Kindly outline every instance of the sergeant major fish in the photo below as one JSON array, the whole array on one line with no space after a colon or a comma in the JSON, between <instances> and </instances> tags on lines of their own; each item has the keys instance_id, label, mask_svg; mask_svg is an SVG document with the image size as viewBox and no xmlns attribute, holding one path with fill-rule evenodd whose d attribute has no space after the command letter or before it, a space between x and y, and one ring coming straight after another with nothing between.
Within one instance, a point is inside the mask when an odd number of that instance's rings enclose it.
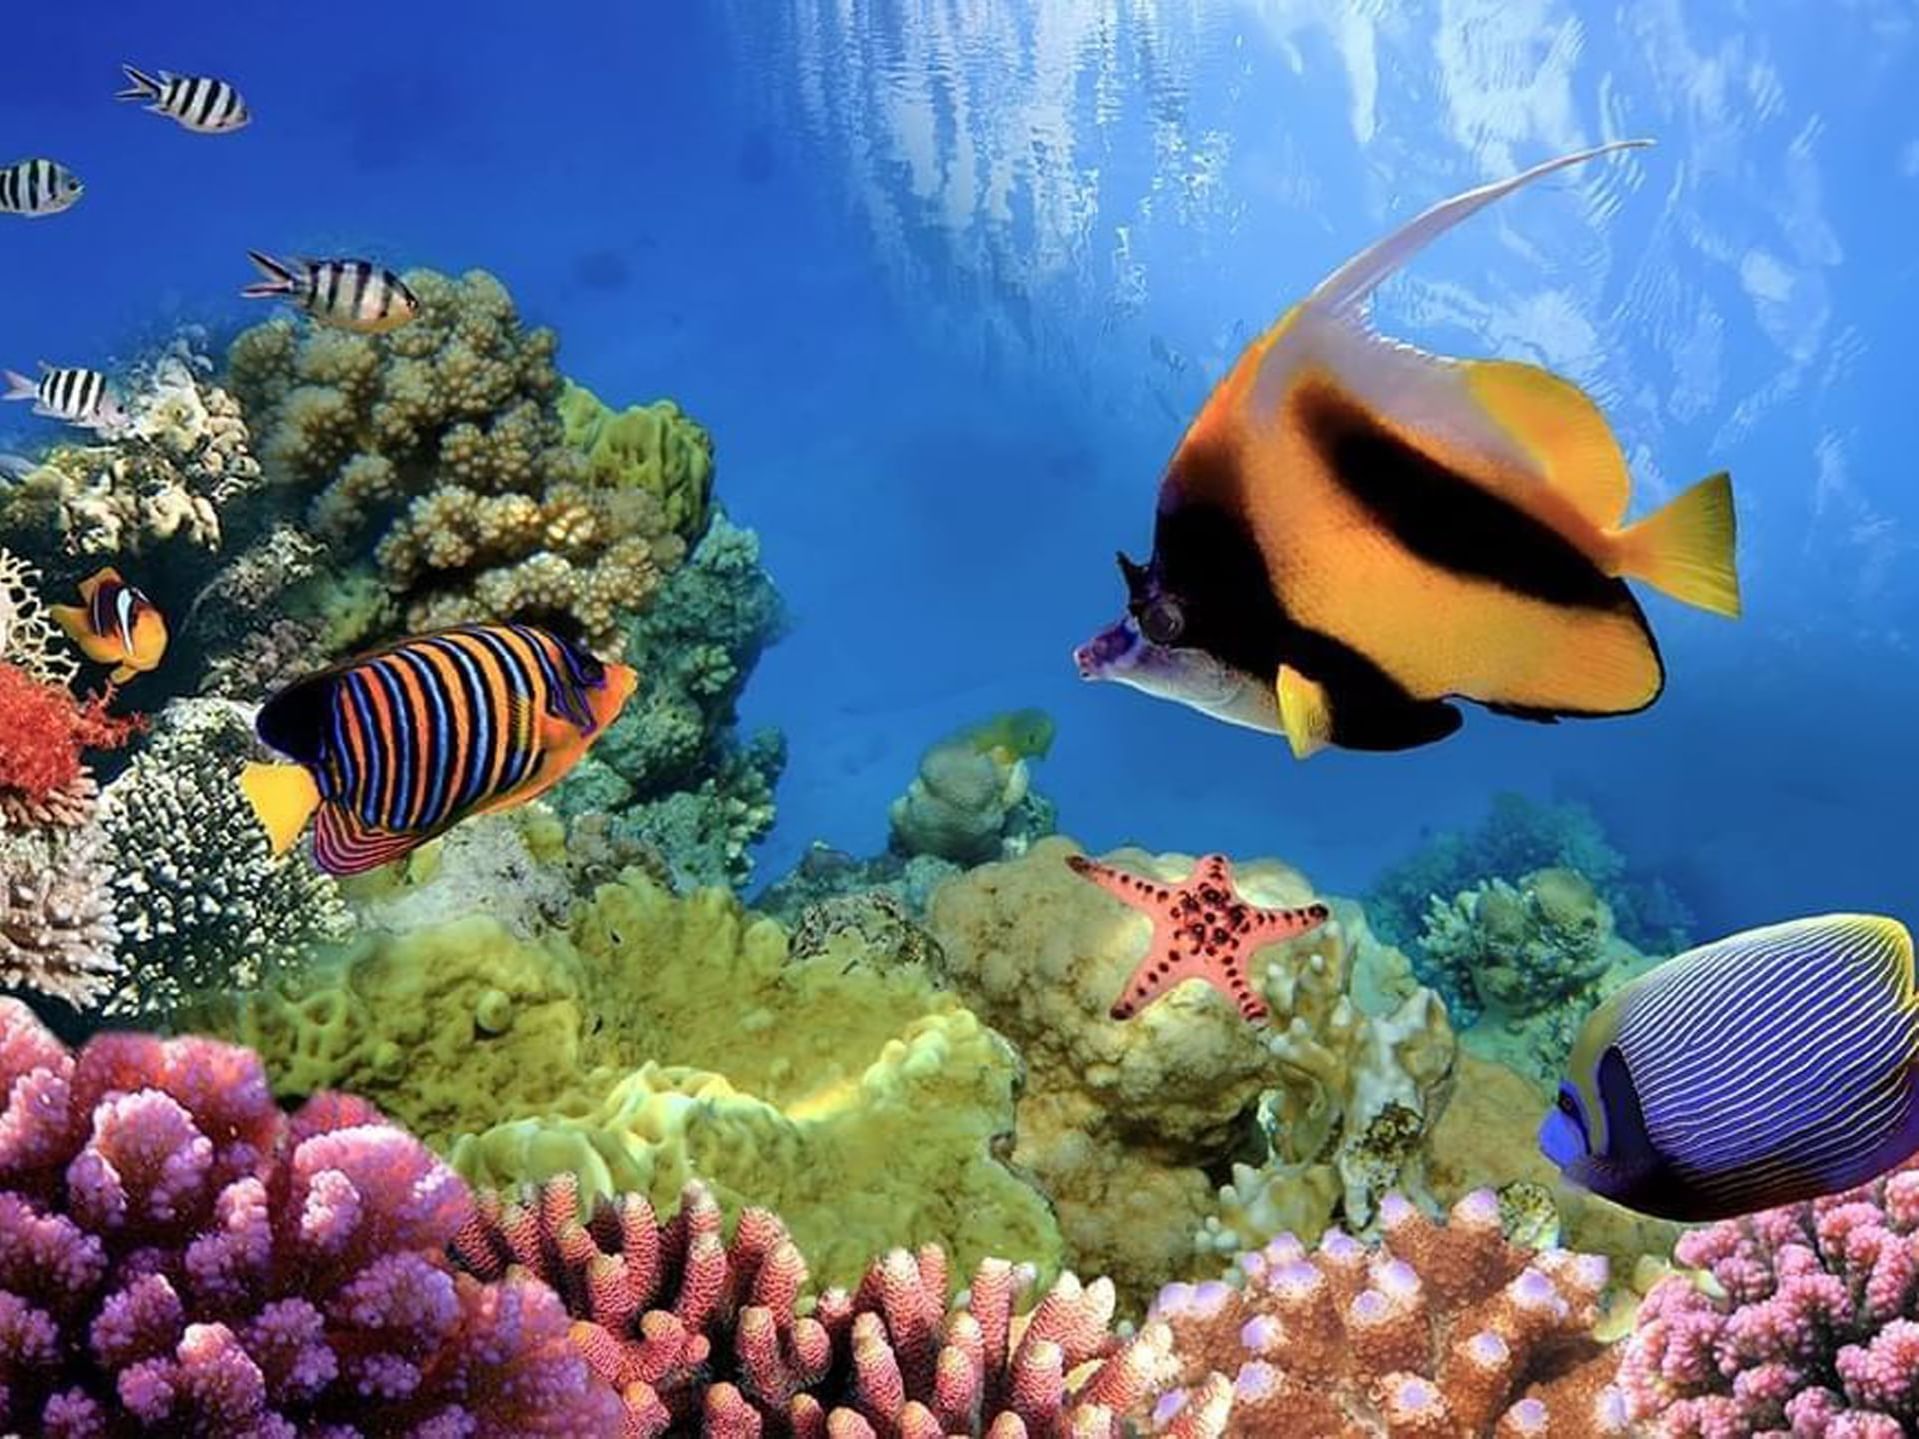
<instances>
[{"instance_id":1,"label":"sergeant major fish","mask_svg":"<svg viewBox=\"0 0 1919 1439\"><path fill-rule=\"evenodd\" d=\"M316 812L314 856L320 867L338 876L362 872L399 858L471 815L518 806L557 784L613 720L636 689L637 674L625 665L604 664L582 647L542 627L511 623L462 625L405 639L295 682L268 699L255 722L260 739L294 763L248 765L239 781L278 854L290 847Z\"/></svg>"},{"instance_id":2,"label":"sergeant major fish","mask_svg":"<svg viewBox=\"0 0 1919 1439\"><path fill-rule=\"evenodd\" d=\"M1301 758L1329 744L1365 750L1401 750L1445 738L1462 723L1452 697L1532 720L1633 713L1655 702L1665 680L1655 639L1623 577L1641 578L1681 600L1730 616L1738 611L1732 496L1726 475L1713 475L1646 520L1624 524L1631 483L1618 445L1594 404L1574 385L1530 364L1448 359L1383 339L1365 320L1369 294L1425 244L1493 201L1556 170L1646 141L1626 141L1559 158L1439 204L1339 268L1245 351L1190 424L1162 478L1150 564L1120 558L1132 621L1153 650L1204 655L1235 682L1250 674L1272 692L1280 729Z\"/></svg>"},{"instance_id":3,"label":"sergeant major fish","mask_svg":"<svg viewBox=\"0 0 1919 1439\"><path fill-rule=\"evenodd\" d=\"M45 217L68 209L81 198L85 186L73 173L57 162L43 158L28 158L0 169L0 213L18 214L30 218Z\"/></svg>"},{"instance_id":4,"label":"sergeant major fish","mask_svg":"<svg viewBox=\"0 0 1919 1439\"><path fill-rule=\"evenodd\" d=\"M360 333L379 334L399 328L417 316L420 302L398 275L363 259L302 259L284 263L256 251L248 251L250 260L268 278L242 288L244 298L285 298L320 323Z\"/></svg>"},{"instance_id":5,"label":"sergeant major fish","mask_svg":"<svg viewBox=\"0 0 1919 1439\"><path fill-rule=\"evenodd\" d=\"M165 618L142 591L126 583L117 570L106 566L80 584L81 606L50 605L48 613L90 660L116 666L109 677L116 686L158 666L169 642Z\"/></svg>"},{"instance_id":6,"label":"sergeant major fish","mask_svg":"<svg viewBox=\"0 0 1919 1439\"><path fill-rule=\"evenodd\" d=\"M1615 992L1589 1016L1576 1042L1556 1103L1539 1129L1540 1148L1570 1180L1633 1210L1688 1223L1717 1220L1834 1193L1868 1182L1919 1150L1919 1011L1911 936L1898 921L1873 915L1836 914L1744 932L1676 956Z\"/></svg>"},{"instance_id":7,"label":"sergeant major fish","mask_svg":"<svg viewBox=\"0 0 1919 1439\"><path fill-rule=\"evenodd\" d=\"M152 101L146 107L147 111L169 117L188 130L203 134L229 133L248 125L252 116L238 92L226 81L208 77L181 76L162 69L156 78L131 65L122 64L130 87L116 92L115 98L124 101Z\"/></svg>"},{"instance_id":8,"label":"sergeant major fish","mask_svg":"<svg viewBox=\"0 0 1919 1439\"><path fill-rule=\"evenodd\" d=\"M58 419L75 426L110 434L125 427L131 418L102 373L83 367L56 367L41 361L38 380L10 371L1 371L7 387L2 398L9 401L34 401L33 414Z\"/></svg>"}]
</instances>

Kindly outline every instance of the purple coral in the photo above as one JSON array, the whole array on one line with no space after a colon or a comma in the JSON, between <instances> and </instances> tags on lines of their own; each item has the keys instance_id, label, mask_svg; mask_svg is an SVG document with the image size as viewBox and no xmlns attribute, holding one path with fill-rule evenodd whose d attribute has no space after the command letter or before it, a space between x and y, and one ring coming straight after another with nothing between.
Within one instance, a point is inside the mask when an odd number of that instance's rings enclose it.
<instances>
[{"instance_id":1,"label":"purple coral","mask_svg":"<svg viewBox=\"0 0 1919 1439\"><path fill-rule=\"evenodd\" d=\"M373 1433L431 1439L618 1433L620 1404L572 1349L560 1301L540 1284L487 1284L450 1270L443 1251L472 1209L464 1183L419 1143L355 1099L320 1095L289 1119L276 1108L256 1055L208 1040L105 1034L71 1054L17 1000L0 1001L0 1426L60 1439L143 1433L342 1439Z\"/></svg>"},{"instance_id":2,"label":"purple coral","mask_svg":"<svg viewBox=\"0 0 1919 1439\"><path fill-rule=\"evenodd\" d=\"M1868 1186L1809 1203L1786 1206L1688 1233L1675 1248L1679 1264L1709 1271L1721 1294L1708 1293L1685 1275L1662 1279L1643 1303L1618 1376L1638 1418L1666 1436L1712 1436L1777 1431L1813 1439L1892 1439L1919 1431L1919 1166L1909 1165Z\"/></svg>"}]
</instances>

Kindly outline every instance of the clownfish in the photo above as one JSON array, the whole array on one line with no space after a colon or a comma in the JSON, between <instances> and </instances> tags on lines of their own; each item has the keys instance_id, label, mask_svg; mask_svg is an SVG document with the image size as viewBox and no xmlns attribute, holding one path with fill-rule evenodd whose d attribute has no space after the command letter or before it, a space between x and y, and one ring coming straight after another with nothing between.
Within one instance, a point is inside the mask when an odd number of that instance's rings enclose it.
<instances>
[{"instance_id":1,"label":"clownfish","mask_svg":"<svg viewBox=\"0 0 1919 1439\"><path fill-rule=\"evenodd\" d=\"M1708 1222L1832 1194L1869 1182L1919 1151L1919 1009L1911 935L1897 920L1871 915L1843 914L1797 920L1731 936L1675 957L1617 991L1588 1017L1568 1062L1568 1074L1538 1133L1541 1151L1573 1182L1636 1212L1687 1222Z\"/></svg>"},{"instance_id":2,"label":"clownfish","mask_svg":"<svg viewBox=\"0 0 1919 1439\"><path fill-rule=\"evenodd\" d=\"M1739 611L1732 490L1726 474L1713 475L1649 517L1626 523L1631 483L1620 447L1596 405L1573 384L1531 364L1444 358L1381 337L1366 319L1370 293L1425 245L1486 205L1556 170L1647 141L1625 141L1562 157L1440 203L1343 265L1243 353L1186 430L1161 480L1150 563L1119 557L1132 623L1154 657L1198 652L1208 664L1181 666L1181 683L1137 686L1176 698L1203 669L1236 692L1247 679L1270 693L1277 726L1299 758L1331 745L1364 750L1402 750L1444 739L1462 724L1455 698L1530 720L1628 714L1652 705L1665 682L1653 631L1624 579L1641 579L1683 601L1729 617ZM1164 680L1164 664L1153 673L1100 669L1098 677ZM1236 697L1232 712L1264 719L1268 705Z\"/></svg>"},{"instance_id":3,"label":"clownfish","mask_svg":"<svg viewBox=\"0 0 1919 1439\"><path fill-rule=\"evenodd\" d=\"M619 713L638 685L630 666L603 663L580 645L534 624L504 623L459 625L405 639L296 681L267 699L254 724L261 741L293 762L247 765L239 780L277 855L289 849L315 814L314 856L320 867L338 876L360 873L397 859L472 815L515 807L559 782Z\"/></svg>"},{"instance_id":4,"label":"clownfish","mask_svg":"<svg viewBox=\"0 0 1919 1439\"><path fill-rule=\"evenodd\" d=\"M117 686L139 674L158 667L168 646L168 632L164 617L143 592L126 583L118 571L109 565L79 584L82 605L49 607L48 613L90 661L115 665L109 679Z\"/></svg>"}]
</instances>

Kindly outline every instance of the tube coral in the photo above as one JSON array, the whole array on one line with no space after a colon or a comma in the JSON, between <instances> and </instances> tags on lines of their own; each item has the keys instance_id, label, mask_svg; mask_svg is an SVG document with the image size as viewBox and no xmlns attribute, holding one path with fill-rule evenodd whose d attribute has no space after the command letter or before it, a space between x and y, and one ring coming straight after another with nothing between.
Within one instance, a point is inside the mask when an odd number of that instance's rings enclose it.
<instances>
[{"instance_id":1,"label":"tube coral","mask_svg":"<svg viewBox=\"0 0 1919 1439\"><path fill-rule=\"evenodd\" d=\"M551 1292L533 1284L489 1285L450 1270L442 1252L472 1204L463 1182L415 1140L354 1099L319 1095L289 1119L275 1107L256 1056L209 1040L104 1034L71 1054L16 1001L0 1001L0 1428L61 1439L144 1433L256 1439L383 1434L494 1436L607 1434L617 1427L617 1401L567 1345L564 1316Z\"/></svg>"}]
</instances>

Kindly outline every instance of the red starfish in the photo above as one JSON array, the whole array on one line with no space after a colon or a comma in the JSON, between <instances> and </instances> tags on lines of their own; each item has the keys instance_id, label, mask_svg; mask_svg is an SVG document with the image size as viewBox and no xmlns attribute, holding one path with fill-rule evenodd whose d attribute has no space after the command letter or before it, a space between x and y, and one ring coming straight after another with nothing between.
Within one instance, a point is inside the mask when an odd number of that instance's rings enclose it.
<instances>
[{"instance_id":1,"label":"red starfish","mask_svg":"<svg viewBox=\"0 0 1919 1439\"><path fill-rule=\"evenodd\" d=\"M1234 887L1230 862L1220 853L1200 857L1188 879L1170 887L1074 854L1065 861L1074 871L1151 917L1154 926L1152 943L1109 1012L1112 1018L1122 1021L1187 978L1201 978L1231 999L1245 1020L1259 1025L1269 1018L1268 1006L1248 981L1245 967L1254 949L1313 930L1325 922L1331 912L1323 902L1287 909L1264 908L1242 900Z\"/></svg>"}]
</instances>

